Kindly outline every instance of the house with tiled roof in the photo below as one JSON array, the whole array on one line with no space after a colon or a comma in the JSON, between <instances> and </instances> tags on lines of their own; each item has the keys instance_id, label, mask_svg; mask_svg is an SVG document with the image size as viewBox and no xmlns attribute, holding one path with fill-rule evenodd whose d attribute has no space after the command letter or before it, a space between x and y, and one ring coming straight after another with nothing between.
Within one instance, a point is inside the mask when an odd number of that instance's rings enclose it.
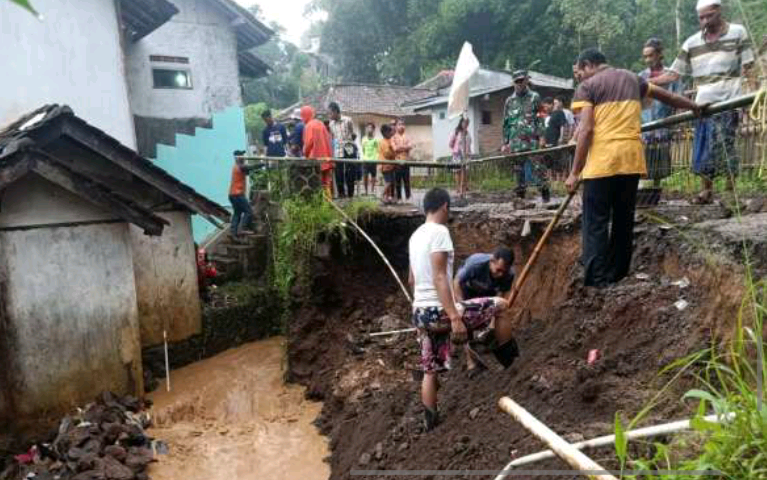
<instances>
[{"instance_id":1,"label":"house with tiled roof","mask_svg":"<svg viewBox=\"0 0 767 480\"><path fill-rule=\"evenodd\" d=\"M341 108L342 114L352 119L356 135L360 139L368 122L376 125L377 134L380 138L380 125L401 118L406 122L408 135L414 143L415 147L411 155L414 160L431 160L433 153L431 134L431 119L430 115L417 112L405 104L433 96L435 92L433 89L390 85L377 85L350 83L340 83L327 86L317 93L306 97L300 102L280 112L277 118L283 121L289 120L302 105L312 106L320 117L326 116L328 103L337 102Z\"/></svg>"}]
</instances>

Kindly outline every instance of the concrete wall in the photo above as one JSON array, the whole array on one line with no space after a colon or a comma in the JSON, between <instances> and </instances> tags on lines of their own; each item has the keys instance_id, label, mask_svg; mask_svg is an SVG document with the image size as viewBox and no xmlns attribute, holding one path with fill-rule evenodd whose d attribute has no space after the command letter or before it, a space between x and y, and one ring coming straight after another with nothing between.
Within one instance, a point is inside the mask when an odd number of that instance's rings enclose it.
<instances>
[{"instance_id":1,"label":"concrete wall","mask_svg":"<svg viewBox=\"0 0 767 480\"><path fill-rule=\"evenodd\" d=\"M228 194L233 162L232 152L247 147L247 138L245 130L243 109L239 107L232 107L224 111L213 115L212 129L198 128L193 136L185 135L177 135L175 146L158 145L156 164L203 195L224 206L229 205ZM200 241L215 229L213 226L199 216L195 216L193 220L194 239Z\"/></svg>"},{"instance_id":2,"label":"concrete wall","mask_svg":"<svg viewBox=\"0 0 767 480\"><path fill-rule=\"evenodd\" d=\"M58 411L89 400L103 389L123 393L138 393L142 391L141 358L136 295L129 226L121 222L74 226L52 226L27 229L0 228L0 320L0 356L3 360L3 400L0 404L0 419L31 417L42 412ZM34 204L26 204L31 219L36 216ZM50 183L49 192L61 194L59 188ZM3 207L11 205L5 197ZM88 210L83 204L80 208L84 213Z\"/></svg>"},{"instance_id":3,"label":"concrete wall","mask_svg":"<svg viewBox=\"0 0 767 480\"><path fill-rule=\"evenodd\" d=\"M408 117L405 119L407 128L406 133L414 144L414 149L411 154L412 159L418 161L431 161L433 158L433 150L434 146L432 138L432 128L429 117L424 115L413 117ZM376 126L376 137L381 139L380 129L381 125L390 122L393 118L377 115L364 114L366 115L350 115L354 126L354 131L357 135L358 139L358 146L361 145L361 139L364 135L366 123L373 122Z\"/></svg>"},{"instance_id":4,"label":"concrete wall","mask_svg":"<svg viewBox=\"0 0 767 480\"><path fill-rule=\"evenodd\" d=\"M214 113L229 107L242 104L235 34L224 16L214 9L210 0L173 0L174 5L181 11L165 24L138 42L126 46L127 77L129 85L131 107L134 114L143 117L170 118L208 118ZM190 70L192 89L154 89L153 84L152 67ZM189 59L189 64L150 62L150 55L185 57Z\"/></svg>"},{"instance_id":5,"label":"concrete wall","mask_svg":"<svg viewBox=\"0 0 767 480\"><path fill-rule=\"evenodd\" d=\"M126 85L116 10L113 0L34 0L33 5L45 17L42 22L12 2L0 1L0 43L2 50L3 72L0 78L0 126L5 125L23 114L48 103L69 104L79 116L131 147L135 147L135 138Z\"/></svg>"},{"instance_id":6,"label":"concrete wall","mask_svg":"<svg viewBox=\"0 0 767 480\"><path fill-rule=\"evenodd\" d=\"M432 122L431 132L433 144L433 156L435 160L442 157L451 157L452 153L449 144L450 136L458 124L458 119L450 120L447 116L447 105L442 105L436 107L431 110ZM472 137L472 151L476 153L478 151L477 124L481 117L478 119L476 115L476 108L474 108L474 101L472 100L468 113Z\"/></svg>"},{"instance_id":7,"label":"concrete wall","mask_svg":"<svg viewBox=\"0 0 767 480\"><path fill-rule=\"evenodd\" d=\"M194 249L190 214L186 212L171 212L159 214L172 223L164 229L162 237L148 237L138 228L131 226L131 237L141 339L142 346L147 347L163 343L163 330L167 330L170 341L179 341L201 332L201 308L198 288L196 262Z\"/></svg>"},{"instance_id":8,"label":"concrete wall","mask_svg":"<svg viewBox=\"0 0 767 480\"><path fill-rule=\"evenodd\" d=\"M477 147L475 147L475 151L483 155L490 155L497 154L503 142L504 105L509 92L505 91L490 94L486 97L482 97L478 98L473 102L474 116L478 123L475 127ZM489 112L491 123L488 125L481 124L483 111Z\"/></svg>"}]
</instances>

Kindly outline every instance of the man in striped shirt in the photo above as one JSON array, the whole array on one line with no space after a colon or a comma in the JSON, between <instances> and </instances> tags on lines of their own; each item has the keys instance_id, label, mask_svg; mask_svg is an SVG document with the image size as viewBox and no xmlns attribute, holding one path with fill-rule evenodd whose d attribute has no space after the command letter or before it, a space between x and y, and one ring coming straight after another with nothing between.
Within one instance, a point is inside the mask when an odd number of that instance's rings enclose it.
<instances>
[{"instance_id":1,"label":"man in striped shirt","mask_svg":"<svg viewBox=\"0 0 767 480\"><path fill-rule=\"evenodd\" d=\"M742 25L727 22L723 17L721 9L721 0L698 0L697 9L701 30L685 41L678 56L666 74L648 80L657 85L667 85L678 80L682 76L691 75L697 90L696 103L707 104L728 100L741 95L742 83L755 59L748 33ZM693 158L693 171L702 177L703 189L696 203L710 203L713 198L713 179L722 173L727 176L729 189L733 189L734 179L738 172L738 161L735 144L738 122L738 111L728 111L713 117L699 120L695 132Z\"/></svg>"}]
</instances>

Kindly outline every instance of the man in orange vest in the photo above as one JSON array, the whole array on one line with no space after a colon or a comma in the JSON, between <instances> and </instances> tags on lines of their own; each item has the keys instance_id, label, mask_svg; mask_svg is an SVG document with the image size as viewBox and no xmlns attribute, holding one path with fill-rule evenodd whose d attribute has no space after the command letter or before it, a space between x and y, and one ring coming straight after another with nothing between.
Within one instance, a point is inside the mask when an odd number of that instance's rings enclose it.
<instances>
[{"instance_id":1,"label":"man in orange vest","mask_svg":"<svg viewBox=\"0 0 767 480\"><path fill-rule=\"evenodd\" d=\"M310 159L325 159L321 166L321 180L324 191L328 199L332 199L333 195L333 178L334 162L327 159L332 158L331 141L330 134L326 126L320 121L314 118L314 109L308 105L301 108L301 117L305 125L303 134L304 148L304 157Z\"/></svg>"},{"instance_id":2,"label":"man in orange vest","mask_svg":"<svg viewBox=\"0 0 767 480\"><path fill-rule=\"evenodd\" d=\"M238 228L242 225L246 228L250 226L253 218L253 214L251 206L247 197L247 175L253 168L245 165L244 161L241 157L247 153L245 151L240 150L233 152L235 163L232 170L231 182L229 193L229 199L233 209L233 213L231 223L231 234L234 238L238 238L242 234L254 234L251 231Z\"/></svg>"}]
</instances>

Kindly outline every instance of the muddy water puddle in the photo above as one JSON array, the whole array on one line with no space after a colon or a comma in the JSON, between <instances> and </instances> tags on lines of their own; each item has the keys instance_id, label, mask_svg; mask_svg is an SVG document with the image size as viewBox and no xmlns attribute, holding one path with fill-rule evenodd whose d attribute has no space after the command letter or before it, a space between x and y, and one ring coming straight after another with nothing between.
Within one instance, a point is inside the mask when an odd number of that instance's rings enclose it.
<instances>
[{"instance_id":1,"label":"muddy water puddle","mask_svg":"<svg viewBox=\"0 0 767 480\"><path fill-rule=\"evenodd\" d=\"M171 451L150 468L152 480L210 480L300 478L306 480L326 480L329 476L329 466L322 461L329 453L327 441L311 423L319 415L321 404L305 400L303 387L283 384L284 338L274 338L240 347L172 372L171 377L171 392L167 392L163 383L158 391L151 394L155 427L150 432L154 437L165 440Z\"/></svg>"}]
</instances>

